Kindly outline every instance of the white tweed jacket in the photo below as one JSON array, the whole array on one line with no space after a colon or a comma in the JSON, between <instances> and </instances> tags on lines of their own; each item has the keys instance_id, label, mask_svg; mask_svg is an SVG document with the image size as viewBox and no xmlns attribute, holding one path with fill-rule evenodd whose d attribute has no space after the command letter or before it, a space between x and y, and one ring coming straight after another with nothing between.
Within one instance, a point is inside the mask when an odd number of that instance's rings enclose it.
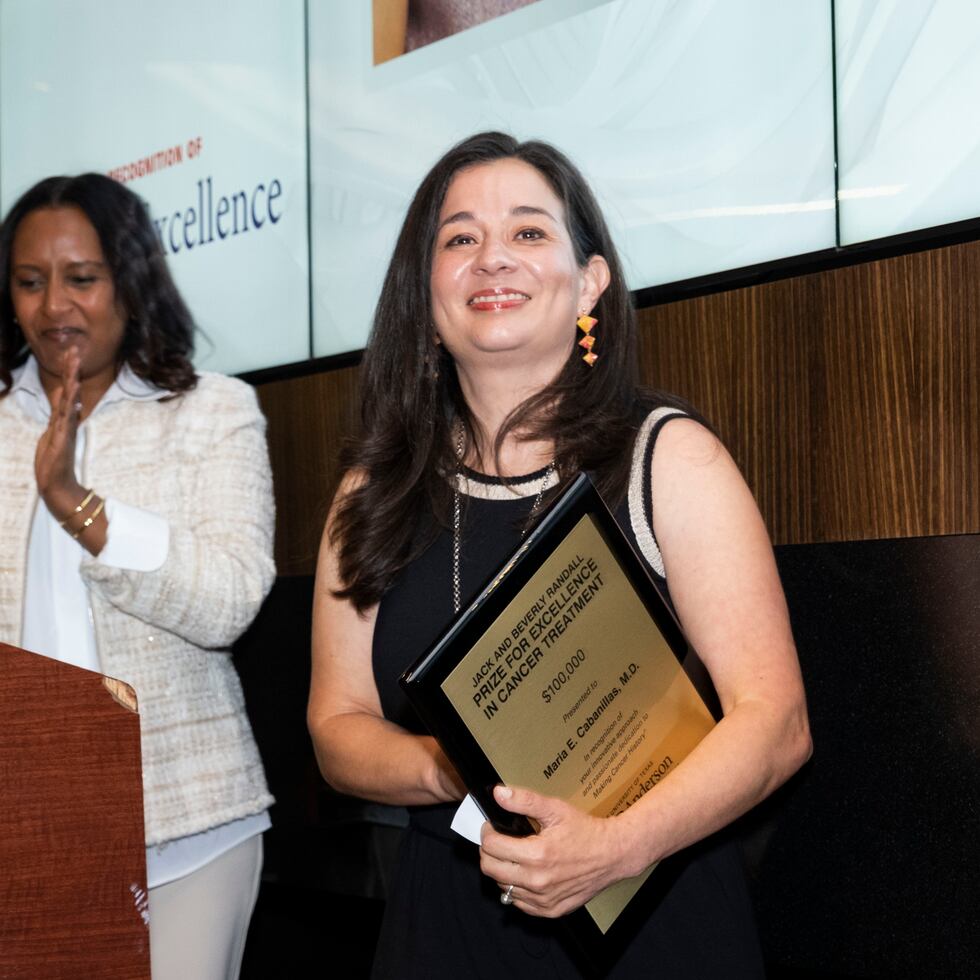
<instances>
[{"instance_id":1,"label":"white tweed jacket","mask_svg":"<svg viewBox=\"0 0 980 980\"><path fill-rule=\"evenodd\" d=\"M107 567L86 556L80 572L88 588L98 650L104 671L134 686L140 709L146 841L149 845L186 836L266 809L272 802L245 711L241 688L228 648L254 618L274 579L272 552L274 507L263 417L252 389L240 381L203 372L194 391L156 401L123 400L106 406L89 419L80 481L100 494L158 513L170 522L169 553L161 569L148 573ZM0 640L16 645L20 642L28 536L38 499L33 468L34 451L43 427L23 413L12 396L0 400Z\"/></svg>"}]
</instances>

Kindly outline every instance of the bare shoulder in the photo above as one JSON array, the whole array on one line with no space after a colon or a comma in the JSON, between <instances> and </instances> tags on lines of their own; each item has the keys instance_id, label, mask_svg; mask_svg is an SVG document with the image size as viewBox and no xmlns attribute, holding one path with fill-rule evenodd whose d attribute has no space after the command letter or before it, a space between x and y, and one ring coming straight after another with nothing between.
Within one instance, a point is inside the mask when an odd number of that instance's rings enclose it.
<instances>
[{"instance_id":1,"label":"bare shoulder","mask_svg":"<svg viewBox=\"0 0 980 980\"><path fill-rule=\"evenodd\" d=\"M353 467L345 472L341 479L334 497L334 504L341 502L352 492L365 485L367 481L367 471L361 467Z\"/></svg>"},{"instance_id":2,"label":"bare shoulder","mask_svg":"<svg viewBox=\"0 0 980 980\"><path fill-rule=\"evenodd\" d=\"M677 415L667 419L656 441L653 460L686 465L704 466L718 461L721 455L730 458L721 440L702 423L686 415Z\"/></svg>"},{"instance_id":3,"label":"bare shoulder","mask_svg":"<svg viewBox=\"0 0 980 980\"><path fill-rule=\"evenodd\" d=\"M361 468L353 468L346 471L342 476L332 499L321 537L317 562L315 594L318 598L323 597L337 602L334 592L343 588L344 584L340 569L341 565L340 557L343 547L343 542L338 524L338 515L351 494L364 485L367 479L366 471Z\"/></svg>"},{"instance_id":4,"label":"bare shoulder","mask_svg":"<svg viewBox=\"0 0 980 980\"><path fill-rule=\"evenodd\" d=\"M709 565L720 563L731 572L749 573L761 567L767 570L771 564L771 548L765 526L753 496L736 464L720 439L703 425L689 418L678 418L665 425L657 441L653 455L651 482L655 534L662 550L669 581L672 564L675 585L678 573L691 566L701 575Z\"/></svg>"},{"instance_id":5,"label":"bare shoulder","mask_svg":"<svg viewBox=\"0 0 980 980\"><path fill-rule=\"evenodd\" d=\"M356 710L380 717L381 711L371 665L371 652L377 606L360 613L350 599L338 594L347 585L341 572L342 543L336 532L338 512L349 495L365 481L363 471L353 470L345 473L334 496L321 541L315 581L312 628L313 666L309 714L312 727L315 720Z\"/></svg>"},{"instance_id":6,"label":"bare shoulder","mask_svg":"<svg viewBox=\"0 0 980 980\"><path fill-rule=\"evenodd\" d=\"M720 439L700 422L685 416L679 416L668 420L659 434L654 447L651 471L655 521L658 514L663 515L665 508L679 505L697 503L701 494L731 493L740 498L744 495L752 498L736 464Z\"/></svg>"},{"instance_id":7,"label":"bare shoulder","mask_svg":"<svg viewBox=\"0 0 980 980\"><path fill-rule=\"evenodd\" d=\"M365 484L367 477L366 472L361 468L353 468L346 471L342 476L333 495L321 539L321 553L333 541L337 514L350 495Z\"/></svg>"}]
</instances>

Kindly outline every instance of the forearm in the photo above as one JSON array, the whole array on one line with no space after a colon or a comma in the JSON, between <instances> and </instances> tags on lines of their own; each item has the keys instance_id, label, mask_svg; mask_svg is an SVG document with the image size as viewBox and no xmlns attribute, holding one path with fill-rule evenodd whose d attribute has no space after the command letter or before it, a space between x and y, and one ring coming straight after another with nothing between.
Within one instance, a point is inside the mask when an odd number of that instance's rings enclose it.
<instances>
[{"instance_id":1,"label":"forearm","mask_svg":"<svg viewBox=\"0 0 980 980\"><path fill-rule=\"evenodd\" d=\"M80 572L87 583L117 608L158 628L171 632L202 648L228 648L254 618L275 577L272 556L274 504L263 422L252 393L224 379L216 384L214 378L198 393L204 403L186 402L181 425L170 426L184 436L186 456L172 451L153 486L147 489L129 480L119 460L112 460L105 475L96 480L99 490L129 507L145 509L168 523L166 557L157 568L133 564L108 568L106 562L84 559Z\"/></svg>"},{"instance_id":2,"label":"forearm","mask_svg":"<svg viewBox=\"0 0 980 980\"><path fill-rule=\"evenodd\" d=\"M463 792L454 771L434 739L429 736L415 735L384 719L364 712L351 712L320 720L310 719L310 729L320 770L328 783L340 792L381 803L406 806L435 804L462 798Z\"/></svg>"},{"instance_id":3,"label":"forearm","mask_svg":"<svg viewBox=\"0 0 980 980\"><path fill-rule=\"evenodd\" d=\"M82 577L117 608L150 624L173 633L202 648L226 648L241 634L254 617L272 584L274 568L270 552L271 544L264 533L216 539L183 528L171 526L169 552L162 566L153 572L111 567L89 558L82 565Z\"/></svg>"},{"instance_id":4,"label":"forearm","mask_svg":"<svg viewBox=\"0 0 980 980\"><path fill-rule=\"evenodd\" d=\"M790 707L775 707L762 701L745 701L734 707L677 768L626 811L615 818L622 846L624 876L635 875L650 865L706 837L737 819L779 787L808 759L812 748L803 701Z\"/></svg>"},{"instance_id":5,"label":"forearm","mask_svg":"<svg viewBox=\"0 0 980 980\"><path fill-rule=\"evenodd\" d=\"M624 813L608 818L588 816L567 803L523 789L495 788L496 802L537 822L540 832L528 838L514 839L484 827L480 867L504 889L514 883L513 901L522 910L547 917L566 914L615 882L638 875L658 861L707 836L734 820L776 787L805 759L810 749L804 711L794 719L792 712L775 713L760 702L740 704L666 777Z\"/></svg>"},{"instance_id":6,"label":"forearm","mask_svg":"<svg viewBox=\"0 0 980 980\"><path fill-rule=\"evenodd\" d=\"M636 862L646 866L714 832L743 814L779 786L809 757L811 747L802 681L784 598L766 528L750 492L730 456L711 433L693 421L681 419L665 426L653 457L651 495L656 534L673 603L686 636L709 672L725 717L675 770L617 819L635 844Z\"/></svg>"}]
</instances>

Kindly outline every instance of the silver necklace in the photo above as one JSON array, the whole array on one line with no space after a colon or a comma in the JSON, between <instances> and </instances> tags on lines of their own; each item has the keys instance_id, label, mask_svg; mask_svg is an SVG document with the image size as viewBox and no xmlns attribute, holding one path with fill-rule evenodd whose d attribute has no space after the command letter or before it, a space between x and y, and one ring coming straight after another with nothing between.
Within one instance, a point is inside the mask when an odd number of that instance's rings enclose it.
<instances>
[{"instance_id":1,"label":"silver necklace","mask_svg":"<svg viewBox=\"0 0 980 980\"><path fill-rule=\"evenodd\" d=\"M461 611L461 586L460 567L461 545L461 497L459 486L462 468L463 450L463 434L462 427L458 426L457 431L456 453L457 457L457 470L454 478L453 499L452 583L453 587L453 603L454 615ZM544 474L541 485L534 500L527 520L521 533L522 541L533 523L550 480L556 469L556 460L552 459Z\"/></svg>"}]
</instances>

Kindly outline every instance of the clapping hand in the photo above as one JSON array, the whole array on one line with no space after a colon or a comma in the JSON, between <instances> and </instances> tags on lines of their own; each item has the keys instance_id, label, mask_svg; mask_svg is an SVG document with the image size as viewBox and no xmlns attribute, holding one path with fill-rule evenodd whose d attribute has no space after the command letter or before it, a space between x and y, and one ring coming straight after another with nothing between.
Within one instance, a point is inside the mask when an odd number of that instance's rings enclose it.
<instances>
[{"instance_id":1,"label":"clapping hand","mask_svg":"<svg viewBox=\"0 0 980 980\"><path fill-rule=\"evenodd\" d=\"M80 419L80 352L73 345L64 352L61 383L50 395L51 409L48 425L38 442L35 455L35 475L39 494L55 519L61 522L71 515L86 493L75 476L75 458L77 431Z\"/></svg>"}]
</instances>

